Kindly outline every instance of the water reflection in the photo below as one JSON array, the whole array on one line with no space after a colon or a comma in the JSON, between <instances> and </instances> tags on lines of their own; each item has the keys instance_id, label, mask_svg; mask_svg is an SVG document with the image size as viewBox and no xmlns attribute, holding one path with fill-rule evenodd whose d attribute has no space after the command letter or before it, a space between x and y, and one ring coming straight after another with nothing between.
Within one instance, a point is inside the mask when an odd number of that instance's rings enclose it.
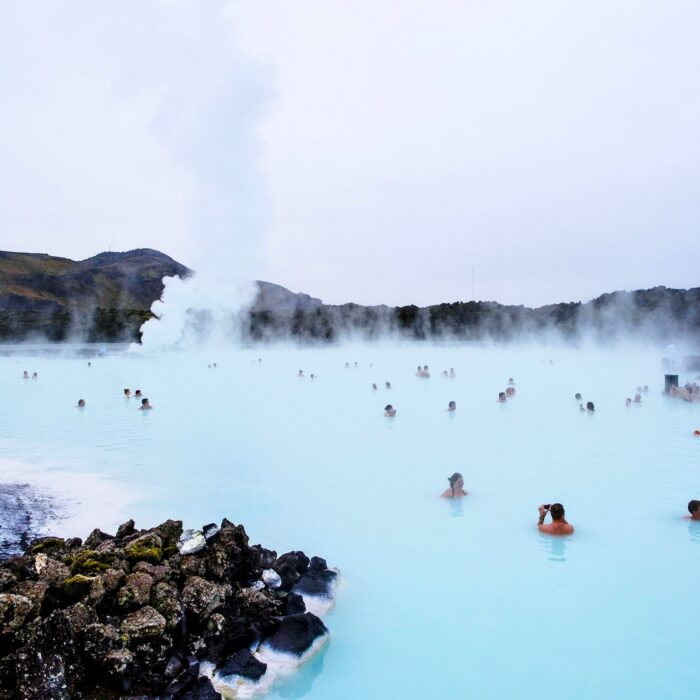
<instances>
[{"instance_id":1,"label":"water reflection","mask_svg":"<svg viewBox=\"0 0 700 700\"><path fill-rule=\"evenodd\" d=\"M566 537L553 536L541 534L540 536L541 544L549 556L547 557L550 561L559 562L566 562Z\"/></svg>"},{"instance_id":2,"label":"water reflection","mask_svg":"<svg viewBox=\"0 0 700 700\"><path fill-rule=\"evenodd\" d=\"M700 542L700 521L689 520L688 527L689 536L691 540L696 542Z\"/></svg>"},{"instance_id":3,"label":"water reflection","mask_svg":"<svg viewBox=\"0 0 700 700\"><path fill-rule=\"evenodd\" d=\"M450 513L451 517L462 517L464 510L464 498L455 498L451 499L447 499L450 503Z\"/></svg>"}]
</instances>

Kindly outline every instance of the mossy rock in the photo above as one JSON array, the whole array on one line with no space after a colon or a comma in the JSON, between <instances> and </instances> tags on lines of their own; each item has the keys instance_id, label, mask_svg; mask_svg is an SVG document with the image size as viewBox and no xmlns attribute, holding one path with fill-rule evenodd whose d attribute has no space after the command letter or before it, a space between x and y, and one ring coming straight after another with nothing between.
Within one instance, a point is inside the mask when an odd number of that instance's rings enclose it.
<instances>
[{"instance_id":1,"label":"mossy rock","mask_svg":"<svg viewBox=\"0 0 700 700\"><path fill-rule=\"evenodd\" d=\"M44 553L48 554L65 551L67 547L65 540L57 537L47 537L39 540L34 543L30 550L32 554Z\"/></svg>"},{"instance_id":2,"label":"mossy rock","mask_svg":"<svg viewBox=\"0 0 700 700\"><path fill-rule=\"evenodd\" d=\"M111 553L101 553L94 550L82 550L72 557L71 564L73 574L92 574L107 570L115 558L115 555Z\"/></svg>"},{"instance_id":3,"label":"mossy rock","mask_svg":"<svg viewBox=\"0 0 700 700\"><path fill-rule=\"evenodd\" d=\"M154 564L159 564L163 557L163 550L159 547L150 547L140 543L134 543L125 549L125 553L128 561L132 564L139 561L145 561Z\"/></svg>"},{"instance_id":4,"label":"mossy rock","mask_svg":"<svg viewBox=\"0 0 700 700\"><path fill-rule=\"evenodd\" d=\"M69 598L74 599L81 598L88 594L91 588L94 578L79 574L66 579L63 583L63 591Z\"/></svg>"},{"instance_id":5,"label":"mossy rock","mask_svg":"<svg viewBox=\"0 0 700 700\"><path fill-rule=\"evenodd\" d=\"M162 555L163 559L167 559L179 553L177 546L166 546L162 551Z\"/></svg>"}]
</instances>

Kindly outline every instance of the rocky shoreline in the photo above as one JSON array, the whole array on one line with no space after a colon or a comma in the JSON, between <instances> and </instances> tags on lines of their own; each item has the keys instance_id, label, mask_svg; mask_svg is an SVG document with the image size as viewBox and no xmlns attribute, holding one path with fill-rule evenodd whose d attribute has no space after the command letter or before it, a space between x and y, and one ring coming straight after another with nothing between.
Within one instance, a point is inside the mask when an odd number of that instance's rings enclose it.
<instances>
[{"instance_id":1,"label":"rocky shoreline","mask_svg":"<svg viewBox=\"0 0 700 700\"><path fill-rule=\"evenodd\" d=\"M249 697L268 691L278 675L305 662L328 640L328 630L318 616L333 606L338 575L323 559L297 551L279 555L258 545L250 546L244 527L224 519L220 526L211 523L200 530L183 530L181 522L170 520L150 530L137 530L131 520L120 526L115 536L95 529L85 540L44 537L33 541L24 554L0 563L0 699L52 700L130 698L141 700L217 700L221 698Z\"/></svg>"}]
</instances>

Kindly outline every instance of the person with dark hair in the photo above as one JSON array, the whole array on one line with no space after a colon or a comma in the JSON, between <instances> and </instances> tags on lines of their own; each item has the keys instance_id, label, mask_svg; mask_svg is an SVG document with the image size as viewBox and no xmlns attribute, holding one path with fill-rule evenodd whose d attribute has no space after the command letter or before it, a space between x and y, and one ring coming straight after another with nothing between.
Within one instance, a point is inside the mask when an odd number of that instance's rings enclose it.
<instances>
[{"instance_id":1,"label":"person with dark hair","mask_svg":"<svg viewBox=\"0 0 700 700\"><path fill-rule=\"evenodd\" d=\"M298 375L296 375L300 378L303 378L304 376L303 370L301 369L298 370Z\"/></svg>"},{"instance_id":2,"label":"person with dark hair","mask_svg":"<svg viewBox=\"0 0 700 700\"><path fill-rule=\"evenodd\" d=\"M700 501L696 500L691 500L688 504L688 510L690 514L690 519L695 520L700 520Z\"/></svg>"},{"instance_id":3,"label":"person with dark hair","mask_svg":"<svg viewBox=\"0 0 700 700\"><path fill-rule=\"evenodd\" d=\"M456 402L454 401L450 401L448 405L447 411L450 412L452 412L456 410Z\"/></svg>"},{"instance_id":4,"label":"person with dark hair","mask_svg":"<svg viewBox=\"0 0 700 700\"><path fill-rule=\"evenodd\" d=\"M387 417L395 417L396 413L396 409L390 404L386 404L384 411L384 416Z\"/></svg>"},{"instance_id":5,"label":"person with dark hair","mask_svg":"<svg viewBox=\"0 0 700 700\"><path fill-rule=\"evenodd\" d=\"M574 527L567 522L563 505L559 503L543 504L538 507L539 514L538 527L539 531L545 534L556 535L571 535L574 531ZM548 524L544 524L547 511L551 514L552 522Z\"/></svg>"},{"instance_id":6,"label":"person with dark hair","mask_svg":"<svg viewBox=\"0 0 700 700\"><path fill-rule=\"evenodd\" d=\"M375 390L379 389L378 388L376 383L373 383L372 385L372 389Z\"/></svg>"},{"instance_id":7,"label":"person with dark hair","mask_svg":"<svg viewBox=\"0 0 700 700\"><path fill-rule=\"evenodd\" d=\"M515 383L513 377L509 378L508 383L509 386L514 386Z\"/></svg>"},{"instance_id":8,"label":"person with dark hair","mask_svg":"<svg viewBox=\"0 0 700 700\"><path fill-rule=\"evenodd\" d=\"M449 485L451 486L440 495L445 498L460 498L469 494L464 488L464 482L463 477L460 473L454 472L448 479Z\"/></svg>"},{"instance_id":9,"label":"person with dark hair","mask_svg":"<svg viewBox=\"0 0 700 700\"><path fill-rule=\"evenodd\" d=\"M424 366L421 372L420 376L426 378L430 378L430 373L428 365L424 365Z\"/></svg>"},{"instance_id":10,"label":"person with dark hair","mask_svg":"<svg viewBox=\"0 0 700 700\"><path fill-rule=\"evenodd\" d=\"M588 401L586 405L586 410L589 412L594 412L595 410L594 403L590 401Z\"/></svg>"},{"instance_id":11,"label":"person with dark hair","mask_svg":"<svg viewBox=\"0 0 700 700\"><path fill-rule=\"evenodd\" d=\"M141 398L142 396L142 392L140 389L136 389L135 393L135 397L137 398Z\"/></svg>"},{"instance_id":12,"label":"person with dark hair","mask_svg":"<svg viewBox=\"0 0 700 700\"><path fill-rule=\"evenodd\" d=\"M390 381L386 381L385 384L385 388L387 389L391 389L391 385Z\"/></svg>"},{"instance_id":13,"label":"person with dark hair","mask_svg":"<svg viewBox=\"0 0 700 700\"><path fill-rule=\"evenodd\" d=\"M79 399L77 406L79 408L84 408L86 405L86 403L84 399Z\"/></svg>"},{"instance_id":14,"label":"person with dark hair","mask_svg":"<svg viewBox=\"0 0 700 700\"><path fill-rule=\"evenodd\" d=\"M582 396L581 394L577 392L575 395L575 400L580 401L582 400Z\"/></svg>"},{"instance_id":15,"label":"person with dark hair","mask_svg":"<svg viewBox=\"0 0 700 700\"><path fill-rule=\"evenodd\" d=\"M131 399L131 391L128 387L123 390L125 398L129 399L130 397Z\"/></svg>"},{"instance_id":16,"label":"person with dark hair","mask_svg":"<svg viewBox=\"0 0 700 700\"><path fill-rule=\"evenodd\" d=\"M641 395L640 393L636 393L634 399L634 403L641 403L642 400Z\"/></svg>"},{"instance_id":17,"label":"person with dark hair","mask_svg":"<svg viewBox=\"0 0 700 700\"><path fill-rule=\"evenodd\" d=\"M497 401L500 403L506 403L507 400L505 392L499 392L498 399Z\"/></svg>"},{"instance_id":18,"label":"person with dark hair","mask_svg":"<svg viewBox=\"0 0 700 700\"><path fill-rule=\"evenodd\" d=\"M29 376L28 371L25 370L23 373L23 379L29 379Z\"/></svg>"},{"instance_id":19,"label":"person with dark hair","mask_svg":"<svg viewBox=\"0 0 700 700\"><path fill-rule=\"evenodd\" d=\"M420 377L421 375L422 377L422 369L420 365L418 366L417 367L416 376Z\"/></svg>"},{"instance_id":20,"label":"person with dark hair","mask_svg":"<svg viewBox=\"0 0 700 700\"><path fill-rule=\"evenodd\" d=\"M456 376L454 368L450 368L449 373L449 377L451 378L455 378Z\"/></svg>"},{"instance_id":21,"label":"person with dark hair","mask_svg":"<svg viewBox=\"0 0 700 700\"><path fill-rule=\"evenodd\" d=\"M141 406L139 406L139 410L149 410L153 408L153 407L150 403L148 398L143 398L141 404Z\"/></svg>"},{"instance_id":22,"label":"person with dark hair","mask_svg":"<svg viewBox=\"0 0 700 700\"><path fill-rule=\"evenodd\" d=\"M632 399L628 397L627 397L625 401L626 406L630 406L632 403Z\"/></svg>"}]
</instances>

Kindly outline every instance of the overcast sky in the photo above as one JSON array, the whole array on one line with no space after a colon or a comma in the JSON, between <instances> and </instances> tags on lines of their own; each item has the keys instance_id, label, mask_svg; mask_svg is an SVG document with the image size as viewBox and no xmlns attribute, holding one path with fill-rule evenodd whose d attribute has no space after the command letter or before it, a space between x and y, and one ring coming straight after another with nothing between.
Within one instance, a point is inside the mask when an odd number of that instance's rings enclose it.
<instances>
[{"instance_id":1,"label":"overcast sky","mask_svg":"<svg viewBox=\"0 0 700 700\"><path fill-rule=\"evenodd\" d=\"M700 287L697 246L700 235L700 2L484 0L480 2L389 0L242 0L229 3L141 0L100 3L88 1L7 3L0 26L0 248L85 258L106 249L157 248L192 266L227 265L234 274L255 276L335 302L424 304L471 299L474 268L476 298L531 305L590 298L604 291L655 286Z\"/></svg>"}]
</instances>

